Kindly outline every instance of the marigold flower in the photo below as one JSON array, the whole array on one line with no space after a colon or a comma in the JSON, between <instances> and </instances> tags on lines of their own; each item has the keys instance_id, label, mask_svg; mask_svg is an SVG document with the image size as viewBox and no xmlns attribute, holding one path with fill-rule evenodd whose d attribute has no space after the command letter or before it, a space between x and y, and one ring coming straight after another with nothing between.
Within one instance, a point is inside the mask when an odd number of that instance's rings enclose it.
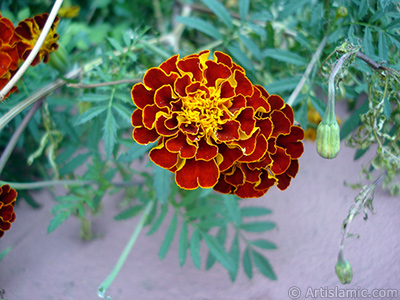
<instances>
[{"instance_id":1,"label":"marigold flower","mask_svg":"<svg viewBox=\"0 0 400 300\"><path fill-rule=\"evenodd\" d=\"M16 218L16 216L14 210L15 201L17 196L17 192L8 185L4 185L0 187L0 238L5 234L3 233L11 228L11 224Z\"/></svg>"},{"instance_id":2,"label":"marigold flower","mask_svg":"<svg viewBox=\"0 0 400 300\"><path fill-rule=\"evenodd\" d=\"M150 151L149 156L154 163L175 173L175 179L179 187L186 189L211 188L223 193L233 193L241 197L259 197L266 193L269 188L276 183L280 190L286 189L298 171L298 159L304 151L301 141L305 135L301 128L293 125L294 118L292 109L278 95L269 95L263 87L252 84L246 76L243 68L234 63L229 56L221 52L215 52L213 60L209 60L209 50L181 58L176 54L158 67L149 69L144 76L143 82L133 86L131 94L137 109L132 113L133 137L140 145L158 141L157 146Z\"/></svg>"},{"instance_id":3,"label":"marigold flower","mask_svg":"<svg viewBox=\"0 0 400 300\"><path fill-rule=\"evenodd\" d=\"M15 30L16 35L20 40L17 44L18 53L23 60L26 60L34 46L41 33L48 18L48 13L42 13L44 14L34 16L33 18L28 18L23 21L19 23ZM39 52L33 61L31 66L35 66L40 63L41 59L46 64L49 60L50 53L58 49L59 45L57 43L59 36L56 31L59 21L59 17L57 16L53 23L49 32Z\"/></svg>"}]
</instances>

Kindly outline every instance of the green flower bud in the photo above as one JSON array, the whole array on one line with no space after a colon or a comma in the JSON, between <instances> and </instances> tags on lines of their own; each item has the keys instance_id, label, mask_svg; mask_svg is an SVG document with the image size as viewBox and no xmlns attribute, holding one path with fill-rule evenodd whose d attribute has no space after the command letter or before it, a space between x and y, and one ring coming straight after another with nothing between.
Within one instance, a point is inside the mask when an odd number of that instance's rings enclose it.
<instances>
[{"instance_id":1,"label":"green flower bud","mask_svg":"<svg viewBox=\"0 0 400 300\"><path fill-rule=\"evenodd\" d=\"M335 18L337 19L346 17L348 15L348 11L346 7L342 6L339 6L336 11L336 13Z\"/></svg>"},{"instance_id":2,"label":"green flower bud","mask_svg":"<svg viewBox=\"0 0 400 300\"><path fill-rule=\"evenodd\" d=\"M335 267L335 271L339 279L342 284L346 284L351 283L353 272L352 268L350 264L347 260L343 259L342 260L338 260L338 261Z\"/></svg>"},{"instance_id":3,"label":"green flower bud","mask_svg":"<svg viewBox=\"0 0 400 300\"><path fill-rule=\"evenodd\" d=\"M54 52L50 53L49 65L60 72L61 74L65 74L69 68L68 53L65 48L62 44L59 44L59 48Z\"/></svg>"},{"instance_id":4,"label":"green flower bud","mask_svg":"<svg viewBox=\"0 0 400 300\"><path fill-rule=\"evenodd\" d=\"M316 136L317 151L320 156L324 158L331 159L335 158L338 154L340 149L340 128L335 118L333 122L328 122L324 120L317 126L317 138Z\"/></svg>"}]
</instances>

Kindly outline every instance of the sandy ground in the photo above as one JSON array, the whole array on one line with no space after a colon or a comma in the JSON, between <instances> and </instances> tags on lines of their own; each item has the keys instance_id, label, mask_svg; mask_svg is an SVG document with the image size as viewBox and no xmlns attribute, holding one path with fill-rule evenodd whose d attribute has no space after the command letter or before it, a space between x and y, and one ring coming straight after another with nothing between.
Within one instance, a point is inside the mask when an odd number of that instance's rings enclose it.
<instances>
[{"instance_id":1,"label":"sandy ground","mask_svg":"<svg viewBox=\"0 0 400 300\"><path fill-rule=\"evenodd\" d=\"M195 269L189 254L185 266L180 269L178 258L178 238L175 239L167 256L162 262L158 258L158 251L168 223L152 236L140 235L135 246L122 270L108 291L113 300L193 299L198 300L224 299L229 300L250 299L271 300L290 299L288 291L301 292L300 299L366 299L368 295L359 294L364 289L370 294L376 289L397 289L397 295L382 295L377 299L400 299L400 202L398 198L390 197L386 191L377 190L374 203L376 212L366 223L359 215L352 226L351 232L361 234L359 239L348 239L346 243L346 257L353 265L354 277L351 285L341 286L334 272L341 232L341 225L357 192L343 185L344 181L357 182L362 161L353 162L354 149L343 148L337 159L329 161L319 158L312 143L305 143L305 152L300 161L300 172L287 191L281 192L275 188L269 191L263 198L243 201L242 205L258 204L273 209L273 214L268 218L278 224L277 229L265 233L262 237L275 242L280 249L265 252L278 277L278 281L270 281L256 271L252 280L247 279L241 267L235 284L231 282L226 270L218 263L209 271ZM100 237L87 242L79 239L79 222L73 217L48 236L46 232L54 203L49 192L45 190L35 194L35 199L43 205L41 209L33 210L24 201L16 208L17 218L11 229L0 241L0 252L9 246L13 246L12 250L0 263L0 288L5 290L5 298L9 300L81 300L98 299L97 288L110 272L131 234L139 218L123 221L114 221L113 217L118 213L116 204L123 196L119 194L105 199L103 214L93 220L93 229ZM358 296L340 297L343 288L359 291ZM202 247L202 264L206 261L207 249Z\"/></svg>"}]
</instances>

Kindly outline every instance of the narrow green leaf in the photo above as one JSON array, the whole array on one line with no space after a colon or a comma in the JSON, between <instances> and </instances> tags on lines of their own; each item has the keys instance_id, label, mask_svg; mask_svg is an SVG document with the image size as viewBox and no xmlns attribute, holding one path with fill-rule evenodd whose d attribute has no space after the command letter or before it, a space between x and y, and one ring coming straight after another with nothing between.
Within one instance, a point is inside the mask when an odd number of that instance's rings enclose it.
<instances>
[{"instance_id":1,"label":"narrow green leaf","mask_svg":"<svg viewBox=\"0 0 400 300\"><path fill-rule=\"evenodd\" d=\"M243 254L242 261L243 266L245 273L249 279L252 279L252 275L253 273L252 268L253 270L252 262L250 254L251 249L248 247L247 246Z\"/></svg>"},{"instance_id":2,"label":"narrow green leaf","mask_svg":"<svg viewBox=\"0 0 400 300\"><path fill-rule=\"evenodd\" d=\"M233 271L234 269L234 264L233 260L230 255L226 252L223 246L212 236L207 233L203 233L202 231L202 236L208 247L217 260L219 262L229 271Z\"/></svg>"},{"instance_id":3,"label":"narrow green leaf","mask_svg":"<svg viewBox=\"0 0 400 300\"><path fill-rule=\"evenodd\" d=\"M70 173L71 173L78 167L87 161L87 160L91 155L89 152L87 153L79 154L73 158L62 167L59 170L59 174L60 176L64 176Z\"/></svg>"},{"instance_id":4,"label":"narrow green leaf","mask_svg":"<svg viewBox=\"0 0 400 300\"><path fill-rule=\"evenodd\" d=\"M163 222L168 211L168 206L169 205L165 204L161 206L161 210L160 214L157 219L152 225L147 235L150 235L154 233L158 230L160 226Z\"/></svg>"},{"instance_id":5,"label":"narrow green leaf","mask_svg":"<svg viewBox=\"0 0 400 300\"><path fill-rule=\"evenodd\" d=\"M194 266L198 269L200 269L201 264L200 249L200 243L201 237L199 232L197 229L193 229L195 230L193 231L190 243L190 249L191 255L193 262Z\"/></svg>"},{"instance_id":6,"label":"narrow green leaf","mask_svg":"<svg viewBox=\"0 0 400 300\"><path fill-rule=\"evenodd\" d=\"M282 10L280 11L278 19L281 20L297 12L302 11L303 6L311 2L308 0L292 0L287 2Z\"/></svg>"},{"instance_id":7,"label":"narrow green leaf","mask_svg":"<svg viewBox=\"0 0 400 300\"><path fill-rule=\"evenodd\" d=\"M231 246L230 252L230 256L232 257L234 264L234 268L233 270L229 272L230 277L232 282L234 282L236 278L238 272L240 255L239 242L238 234L236 234Z\"/></svg>"},{"instance_id":8,"label":"narrow green leaf","mask_svg":"<svg viewBox=\"0 0 400 300\"><path fill-rule=\"evenodd\" d=\"M124 106L119 103L115 103L112 105L112 109L113 109L121 116L125 123L127 123L130 128L131 124L131 114Z\"/></svg>"},{"instance_id":9,"label":"narrow green leaf","mask_svg":"<svg viewBox=\"0 0 400 300\"><path fill-rule=\"evenodd\" d=\"M320 99L311 95L310 94L310 99L313 106L317 111L320 114L321 118L324 114L326 109L326 104Z\"/></svg>"},{"instance_id":10,"label":"narrow green leaf","mask_svg":"<svg viewBox=\"0 0 400 300\"><path fill-rule=\"evenodd\" d=\"M251 241L250 244L257 247L264 249L270 250L273 249L277 249L277 246L273 243L267 240L261 239L256 239L258 240Z\"/></svg>"},{"instance_id":11,"label":"narrow green leaf","mask_svg":"<svg viewBox=\"0 0 400 300\"><path fill-rule=\"evenodd\" d=\"M165 203L167 200L171 191L170 184L171 186L171 177L172 173L168 170L155 165L153 172L154 176L153 177L153 185L155 192L157 200L161 202L161 203Z\"/></svg>"},{"instance_id":12,"label":"narrow green leaf","mask_svg":"<svg viewBox=\"0 0 400 300\"><path fill-rule=\"evenodd\" d=\"M181 267L183 266L186 260L186 257L188 245L188 229L187 222L185 219L182 224L182 226L179 239L179 262Z\"/></svg>"},{"instance_id":13,"label":"narrow green leaf","mask_svg":"<svg viewBox=\"0 0 400 300\"><path fill-rule=\"evenodd\" d=\"M168 228L167 232L165 236L159 251L159 257L160 259L164 259L165 256L168 252L172 242L173 241L177 226L177 214L175 211L175 213Z\"/></svg>"},{"instance_id":14,"label":"narrow green leaf","mask_svg":"<svg viewBox=\"0 0 400 300\"><path fill-rule=\"evenodd\" d=\"M229 45L225 47L227 48L227 49L231 54L239 63L242 67L243 66L246 70L254 72L255 70L253 63L239 47L238 45Z\"/></svg>"},{"instance_id":15,"label":"narrow green leaf","mask_svg":"<svg viewBox=\"0 0 400 300\"><path fill-rule=\"evenodd\" d=\"M89 93L85 93L78 97L77 101L90 102L100 102L105 101L110 99L110 95L108 94L99 94Z\"/></svg>"},{"instance_id":16,"label":"narrow green leaf","mask_svg":"<svg viewBox=\"0 0 400 300\"><path fill-rule=\"evenodd\" d=\"M352 115L349 116L349 117L343 124L340 131L340 139L342 140L348 136L360 123L360 115L361 115L368 111L368 105L369 105L368 101L365 101L360 107L353 111Z\"/></svg>"},{"instance_id":17,"label":"narrow green leaf","mask_svg":"<svg viewBox=\"0 0 400 300\"><path fill-rule=\"evenodd\" d=\"M12 248L10 245L9 247L5 248L0 254L0 263L1 261L7 254L11 252Z\"/></svg>"},{"instance_id":18,"label":"narrow green leaf","mask_svg":"<svg viewBox=\"0 0 400 300\"><path fill-rule=\"evenodd\" d=\"M387 120L389 120L392 110L390 101L389 101L388 97L385 97L383 101L383 112L386 119Z\"/></svg>"},{"instance_id":19,"label":"narrow green leaf","mask_svg":"<svg viewBox=\"0 0 400 300\"><path fill-rule=\"evenodd\" d=\"M242 43L252 54L255 58L256 59L260 61L262 58L262 53L260 49L252 39L246 36L239 33L239 38Z\"/></svg>"},{"instance_id":20,"label":"narrow green leaf","mask_svg":"<svg viewBox=\"0 0 400 300\"><path fill-rule=\"evenodd\" d=\"M388 24L388 25L383 28L384 29L382 30L389 31L393 29L398 29L400 26L400 18L396 18L398 19L394 20ZM382 13L384 13L383 11Z\"/></svg>"},{"instance_id":21,"label":"narrow green leaf","mask_svg":"<svg viewBox=\"0 0 400 300\"><path fill-rule=\"evenodd\" d=\"M357 149L357 150L354 156L354 160L358 160L360 158L368 151L370 147L368 147L364 149Z\"/></svg>"},{"instance_id":22,"label":"narrow green leaf","mask_svg":"<svg viewBox=\"0 0 400 300\"><path fill-rule=\"evenodd\" d=\"M225 218L217 217L213 217L215 218L208 218L205 220L201 220L201 222L197 224L201 227L201 228L207 230L214 227L220 227L226 225L227 222Z\"/></svg>"},{"instance_id":23,"label":"narrow green leaf","mask_svg":"<svg viewBox=\"0 0 400 300\"><path fill-rule=\"evenodd\" d=\"M301 78L297 77L291 77L289 78L285 78L276 80L269 84L265 86L266 89L269 94L280 93L288 91L291 91L295 89Z\"/></svg>"},{"instance_id":24,"label":"narrow green leaf","mask_svg":"<svg viewBox=\"0 0 400 300\"><path fill-rule=\"evenodd\" d=\"M118 125L113 114L111 109L109 109L107 113L107 115L103 129L104 131L104 136L103 134L105 149L108 158L110 158L114 149L115 146L117 133Z\"/></svg>"},{"instance_id":25,"label":"narrow green leaf","mask_svg":"<svg viewBox=\"0 0 400 300\"><path fill-rule=\"evenodd\" d=\"M359 20L361 19L367 14L368 10L368 0L360 0L361 3L360 3L357 15L357 19Z\"/></svg>"},{"instance_id":26,"label":"narrow green leaf","mask_svg":"<svg viewBox=\"0 0 400 300\"><path fill-rule=\"evenodd\" d=\"M116 220L123 220L131 218L135 216L141 212L143 210L144 206L142 205L137 205L135 206L129 207L129 208L120 213L113 218Z\"/></svg>"},{"instance_id":27,"label":"narrow green leaf","mask_svg":"<svg viewBox=\"0 0 400 300\"><path fill-rule=\"evenodd\" d=\"M255 251L252 251L254 263L259 271L265 276L268 278L270 278L272 280L277 280L277 278L274 272L272 267L267 259L261 254Z\"/></svg>"},{"instance_id":28,"label":"narrow green leaf","mask_svg":"<svg viewBox=\"0 0 400 300\"><path fill-rule=\"evenodd\" d=\"M52 232L56 229L66 220L67 220L71 213L71 211L61 211L55 215L50 221L47 231L48 234Z\"/></svg>"},{"instance_id":29,"label":"narrow green leaf","mask_svg":"<svg viewBox=\"0 0 400 300\"><path fill-rule=\"evenodd\" d=\"M197 206L191 209L186 212L186 216L190 218L200 218L205 216L209 216L212 212L213 214L212 209L214 208L207 206Z\"/></svg>"},{"instance_id":30,"label":"narrow green leaf","mask_svg":"<svg viewBox=\"0 0 400 300\"><path fill-rule=\"evenodd\" d=\"M120 162L124 162L129 163L142 156L155 146L155 142L147 145L141 145L135 142L128 150L126 153L121 154L117 161Z\"/></svg>"},{"instance_id":31,"label":"narrow green leaf","mask_svg":"<svg viewBox=\"0 0 400 300\"><path fill-rule=\"evenodd\" d=\"M249 11L250 1L251 0L239 0L239 12L241 19L241 20L243 23L246 19Z\"/></svg>"},{"instance_id":32,"label":"narrow green leaf","mask_svg":"<svg viewBox=\"0 0 400 300\"><path fill-rule=\"evenodd\" d=\"M273 222L269 221L259 221L254 222L244 223L240 225L240 229L250 232L261 232L271 230L275 228L276 226L277 225Z\"/></svg>"},{"instance_id":33,"label":"narrow green leaf","mask_svg":"<svg viewBox=\"0 0 400 300\"><path fill-rule=\"evenodd\" d=\"M283 62L296 65L299 66L303 66L307 65L308 61L303 57L295 53L286 50L276 49L265 49L263 53L264 57L270 57Z\"/></svg>"},{"instance_id":34,"label":"narrow green leaf","mask_svg":"<svg viewBox=\"0 0 400 300\"><path fill-rule=\"evenodd\" d=\"M188 26L204 33L218 40L222 40L224 38L223 37L216 27L205 21L194 17L184 17L178 16L180 17L176 17L176 21L177 21Z\"/></svg>"},{"instance_id":35,"label":"narrow green leaf","mask_svg":"<svg viewBox=\"0 0 400 300\"><path fill-rule=\"evenodd\" d=\"M108 106L99 106L91 108L90 109L86 111L81 115L78 118L75 124L75 125L79 125L85 123L94 118L102 113L107 110Z\"/></svg>"},{"instance_id":36,"label":"narrow green leaf","mask_svg":"<svg viewBox=\"0 0 400 300\"><path fill-rule=\"evenodd\" d=\"M236 197L233 197L229 195L224 195L223 197L225 206L231 219L235 224L239 226L240 225L242 221L240 211L238 200Z\"/></svg>"},{"instance_id":37,"label":"narrow green leaf","mask_svg":"<svg viewBox=\"0 0 400 300\"><path fill-rule=\"evenodd\" d=\"M233 29L233 24L232 19L229 13L225 7L219 2L215 0L201 0L209 9L213 11L216 16L225 24L228 28Z\"/></svg>"},{"instance_id":38,"label":"narrow green leaf","mask_svg":"<svg viewBox=\"0 0 400 300\"><path fill-rule=\"evenodd\" d=\"M389 61L388 52L388 47L385 35L382 31L379 34L378 47L378 51L380 59L387 62Z\"/></svg>"},{"instance_id":39,"label":"narrow green leaf","mask_svg":"<svg viewBox=\"0 0 400 300\"><path fill-rule=\"evenodd\" d=\"M107 37L108 42L110 43L113 48L121 53L124 53L123 47L118 41L113 38L109 37Z\"/></svg>"},{"instance_id":40,"label":"narrow green leaf","mask_svg":"<svg viewBox=\"0 0 400 300\"><path fill-rule=\"evenodd\" d=\"M242 217L251 217L267 215L272 213L272 210L268 209L268 208L252 206L241 207L241 213Z\"/></svg>"},{"instance_id":41,"label":"narrow green leaf","mask_svg":"<svg viewBox=\"0 0 400 300\"><path fill-rule=\"evenodd\" d=\"M225 244L227 235L227 231L226 226L223 226L219 228L216 238L218 242L222 245L224 245ZM209 251L206 263L206 270L208 270L213 266L216 261L216 259L214 255L212 253L210 249Z\"/></svg>"},{"instance_id":42,"label":"narrow green leaf","mask_svg":"<svg viewBox=\"0 0 400 300\"><path fill-rule=\"evenodd\" d=\"M364 50L366 55L370 57L374 55L374 52L372 44L372 35L369 26L365 26L364 32L363 45Z\"/></svg>"}]
</instances>

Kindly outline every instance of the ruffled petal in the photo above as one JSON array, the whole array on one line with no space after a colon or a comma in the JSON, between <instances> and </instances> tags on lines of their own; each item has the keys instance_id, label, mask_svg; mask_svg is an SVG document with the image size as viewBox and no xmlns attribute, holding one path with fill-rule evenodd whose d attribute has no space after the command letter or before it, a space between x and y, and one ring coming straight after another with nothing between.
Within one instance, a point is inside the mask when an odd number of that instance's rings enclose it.
<instances>
[{"instance_id":1,"label":"ruffled petal","mask_svg":"<svg viewBox=\"0 0 400 300\"><path fill-rule=\"evenodd\" d=\"M211 188L217 184L219 176L219 170L217 165L214 160L207 161L201 160L190 159L185 161L185 165L179 170L176 173L175 179L177 184L182 188L187 189L195 189L199 187L206 188Z\"/></svg>"}]
</instances>

